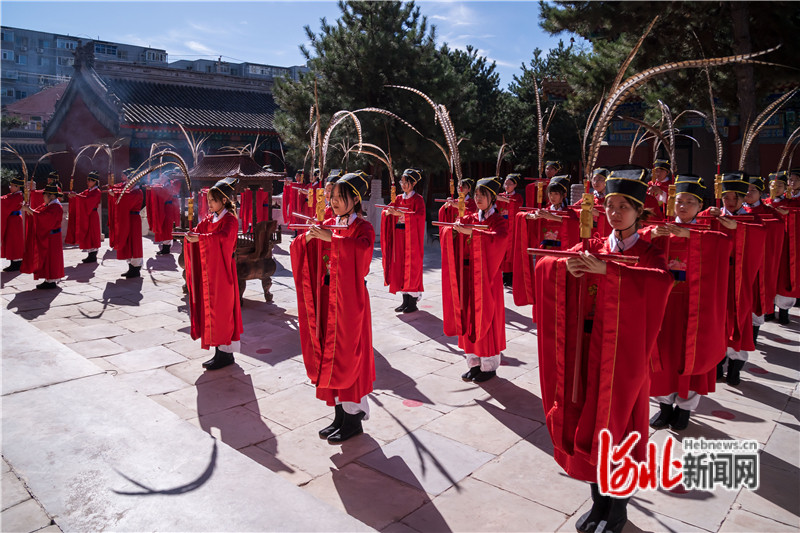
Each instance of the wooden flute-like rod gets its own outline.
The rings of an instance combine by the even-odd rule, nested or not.
[[[527,252],[531,255],[542,257],[569,258],[582,256],[584,252],[574,251],[566,251],[535,248],[528,248]],[[629,256],[617,254],[597,253],[590,254],[602,260],[607,260],[630,263],[637,263],[640,257],[636,256]]]
[[[715,219],[721,217],[736,221],[744,221],[742,222],[750,221],[754,221],[756,216],[750,215],[723,215],[721,214],[716,216],[714,215],[699,215],[695,218],[710,219]]]
[[[350,226],[344,225],[336,225],[314,224],[289,224],[287,229],[294,230],[302,230],[309,229],[313,227],[317,227],[323,229],[346,229]]]
[[[432,225],[440,227],[453,227],[457,225],[465,228],[481,230],[485,230],[489,229],[489,225],[465,224],[461,224],[453,223],[438,221],[432,221]]]
[[[517,211],[535,212],[541,210],[545,211],[551,214],[558,216],[568,216],[574,212],[567,210],[551,211],[547,208],[527,207],[522,207]]]
[[[395,206],[382,204],[376,204],[375,207],[383,209],[390,208],[391,208],[404,213],[405,214],[414,214],[414,212],[409,209],[408,208]]]
[[[645,226],[649,225],[654,226],[659,226],[674,225],[682,228],[700,230],[707,230],[711,229],[711,225],[701,224],[681,223],[666,221],[648,221],[642,224]]]
[[[296,217],[312,222],[317,222],[317,219],[313,217],[299,213],[295,212],[293,212],[291,216]]]

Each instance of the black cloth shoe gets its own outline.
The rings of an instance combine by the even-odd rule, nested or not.
[[[129,278],[137,278],[141,277],[140,274],[141,266],[137,267],[135,267],[129,264],[129,268],[128,271],[122,274],[122,277]]]
[[[597,483],[590,483],[591,494],[593,503],[591,510],[582,515],[575,524],[576,530],[580,533],[593,533],[599,523],[607,514],[610,503],[610,497],[604,496],[600,494]]]
[[[417,303],[418,299],[418,298],[408,295],[408,303],[402,312],[405,313],[409,313],[418,311]]]
[[[481,371],[471,380],[476,383],[480,383],[488,381],[496,376],[496,371]]]
[[[671,417],[669,420],[669,425],[672,430],[679,431],[685,430],[688,426],[691,411],[687,410],[677,407],[676,406]]]
[[[728,357],[724,357],[717,366],[716,377],[717,381],[722,381],[724,377],[724,364]]]
[[[203,366],[208,370],[215,370],[223,368],[230,365],[234,363],[235,361],[233,353],[226,352],[219,350],[215,356],[211,364],[207,365],[204,362]]]
[[[88,253],[87,257],[82,260],[82,263],[86,264],[93,263],[97,263],[97,251],[91,251],[93,252],[88,252]]]
[[[660,412],[652,417],[649,422],[650,427],[657,430],[662,429],[668,426],[674,410],[672,404],[659,403]]]
[[[759,332],[760,327],[758,326],[753,326],[753,341],[754,345],[757,345],[757,339]]]
[[[774,312],[766,314],[765,313],[764,318],[765,322],[770,322],[775,320],[777,318],[776,317]]]
[[[616,498],[610,497],[610,501],[608,514],[605,520],[600,522],[594,533],[621,533],[627,521],[627,512],[626,508],[630,498]]]
[[[48,282],[46,281],[36,285],[36,289],[53,289],[57,287],[57,284],[54,282]]]
[[[171,254],[171,244],[162,244],[160,250],[155,254],[158,255],[167,255]]]
[[[512,287],[513,283],[513,273],[511,272],[503,272],[502,276],[503,280],[503,283],[504,287]]]
[[[202,363],[203,368],[207,368],[212,365],[213,365],[215,361],[219,355],[220,351],[218,347],[215,347],[215,351],[214,356],[210,359]]]
[[[16,260],[18,261],[11,261],[11,264],[7,267],[3,269],[3,272],[13,272],[20,271],[21,266],[22,262],[21,260]]]
[[[395,312],[403,312],[409,304],[409,300],[410,296],[404,292],[403,297],[403,301],[401,305],[395,308]]]
[[[335,406],[335,415],[332,423],[318,432],[320,439],[326,439],[333,433],[341,428],[344,420],[345,411],[340,403]]]
[[[736,386],[740,384],[740,373],[746,361],[739,360],[735,360],[731,359],[728,365],[728,371],[725,379],[726,383],[732,386]]]
[[[462,374],[461,379],[466,382],[472,381],[480,372],[480,366],[476,366],[470,368],[466,373]]]
[[[778,318],[778,323],[782,325],[787,325],[790,323],[789,316],[789,310],[787,309],[779,309]]]
[[[365,415],[364,412],[352,415],[343,410],[343,421],[341,427],[326,438],[329,444],[338,444],[364,432],[361,422]]]

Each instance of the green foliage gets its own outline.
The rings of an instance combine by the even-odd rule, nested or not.
[[[319,34],[306,27],[310,48],[301,47],[311,71],[298,81],[282,80],[276,83],[274,93],[280,109],[275,118],[275,127],[289,147],[288,160],[301,167],[309,145],[309,111],[314,102],[315,81],[323,132],[335,111],[375,107],[386,109],[408,121],[426,137],[445,144],[439,124],[434,123],[434,110],[420,97],[404,90],[389,88],[385,85],[404,85],[420,90],[436,102],[447,106],[459,138],[469,134],[461,146],[462,161],[483,157],[492,150],[492,142],[499,144],[500,136],[495,117],[500,100],[499,81],[494,64],[490,65],[471,48],[466,51],[450,50],[446,45],[437,50],[434,30],[413,3],[390,2],[340,1],[341,17],[333,24],[321,19]],[[391,154],[396,174],[409,165],[421,167],[428,174],[446,169],[445,158],[433,144],[392,119],[375,113],[362,113],[363,141],[378,145]],[[332,141],[326,168],[345,167],[351,170],[371,165],[375,173],[384,171],[374,160],[351,157],[346,163],[342,162],[343,150],[334,146],[341,141],[354,145],[357,139],[351,126],[337,128]],[[306,169],[311,167],[310,161],[305,164]]]
[[[8,184],[13,178],[19,175],[19,173],[6,167],[0,167],[0,182],[4,185]]]
[[[1,131],[4,132],[21,127],[27,124],[27,121],[17,116],[5,114],[4,113],[0,119],[1,123]]]

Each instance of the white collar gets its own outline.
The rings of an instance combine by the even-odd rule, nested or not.
[[[738,209],[734,214],[729,211],[723,205],[722,210],[723,216],[734,216],[746,214],[746,211],[743,206]]]
[[[761,203],[760,199],[758,200],[755,201],[757,202],[750,204],[745,204],[747,205],[751,208],[759,207],[757,206],[761,205]]]
[[[495,213],[495,207],[493,204],[490,209],[484,215],[484,212],[480,210],[478,212],[478,218],[480,222],[484,221],[490,217],[491,215]]]
[[[608,241],[609,247],[612,253],[619,253],[632,247],[638,240],[640,236],[638,232],[634,231],[630,236],[620,241],[616,235],[616,231],[613,231],[608,237]]]
[[[87,190],[90,191],[95,189],[98,189],[98,186],[96,185],[92,187]]]
[[[211,221],[216,222],[219,220],[228,213],[226,208],[222,208],[224,209],[219,213],[214,213],[213,220]]]
[[[402,195],[403,199],[408,199],[412,197],[415,193],[414,189],[413,191],[412,189],[409,193],[405,193],[405,191]]]
[[[56,204],[61,205],[60,200],[59,202],[58,198],[55,198],[49,202],[48,205],[55,203]]]
[[[348,226],[352,224],[355,219],[357,218],[357,214],[355,213],[351,213],[348,217],[347,215],[341,216],[337,216],[337,224],[340,225],[344,225]]]
[[[676,216],[675,219],[675,223],[680,224],[686,224],[682,222],[679,216]],[[689,222],[689,224],[696,224],[697,222],[696,217]]]

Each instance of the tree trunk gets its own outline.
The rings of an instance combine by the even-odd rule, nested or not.
[[[739,105],[740,125],[739,130],[743,136],[745,129],[756,117],[756,104],[754,74],[754,67],[750,64],[735,64],[734,69],[737,81],[737,97]],[[750,2],[733,1],[729,3],[730,7],[734,38],[733,50],[735,54],[743,54],[752,52],[752,44],[749,25],[750,13]],[[744,168],[738,168],[738,161],[728,162],[732,167],[736,165],[738,169],[753,174],[760,174],[760,160],[758,143],[754,142],[751,150],[744,163]]]

